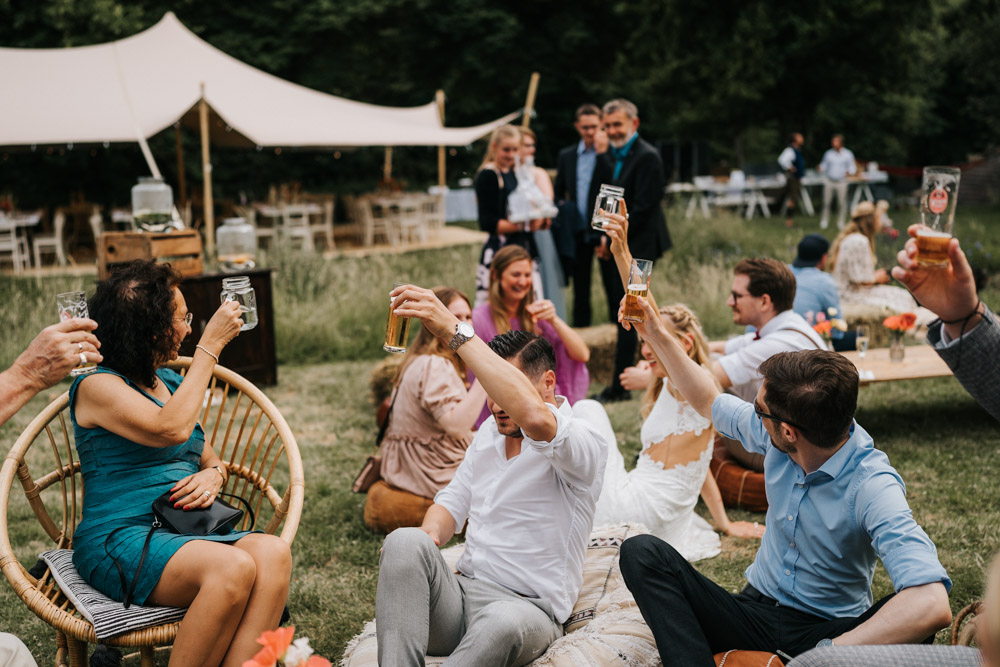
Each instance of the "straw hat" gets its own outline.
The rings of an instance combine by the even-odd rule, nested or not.
[[[875,205],[869,201],[863,201],[858,204],[851,213],[851,218],[852,220],[869,215],[873,215],[876,210]]]

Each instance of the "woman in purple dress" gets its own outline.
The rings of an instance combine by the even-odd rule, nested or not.
[[[472,320],[477,335],[487,343],[496,336],[512,329],[528,331],[545,337],[553,346],[556,357],[556,394],[566,397],[571,404],[586,396],[589,385],[589,373],[586,365],[590,355],[589,348],[579,335],[558,316],[551,300],[535,300],[531,257],[526,249],[511,244],[499,250],[494,256],[490,267],[488,301],[473,309]],[[476,428],[490,415],[485,407]]]

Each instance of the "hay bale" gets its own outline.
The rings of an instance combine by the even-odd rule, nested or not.
[[[576,330],[590,349],[590,358],[587,365],[592,379],[606,385],[611,384],[614,367],[615,349],[618,325],[609,323],[585,328],[580,328]]]

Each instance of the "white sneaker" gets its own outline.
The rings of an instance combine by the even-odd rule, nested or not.
[[[820,221],[820,228],[823,229],[827,229],[829,225],[829,221],[825,219],[824,219]]]

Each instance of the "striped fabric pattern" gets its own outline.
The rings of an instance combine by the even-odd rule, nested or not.
[[[161,607],[145,607],[132,604],[127,611],[121,602],[114,601],[96,590],[84,581],[72,563],[73,550],[60,549],[43,552],[40,557],[48,564],[54,580],[63,593],[80,613],[94,625],[96,637],[99,641],[122,633],[162,624],[180,621],[186,613],[187,608]]]
[[[924,645],[911,645],[854,646],[837,646],[816,648],[798,656],[786,667],[978,667],[982,664],[979,650],[964,646]]]

